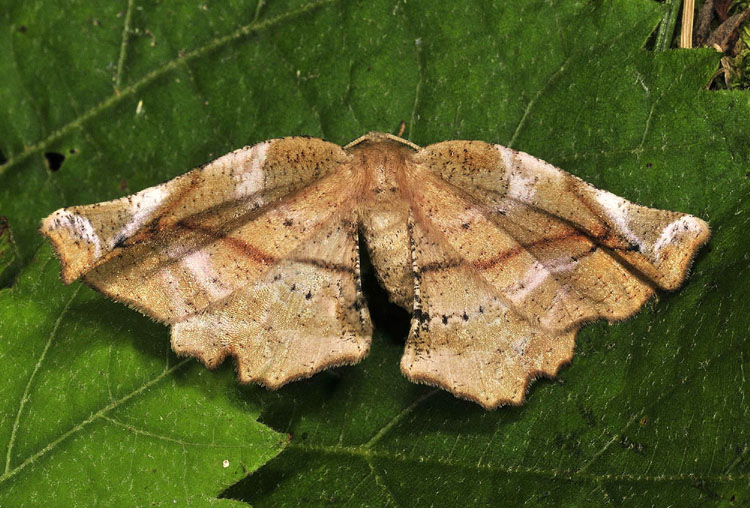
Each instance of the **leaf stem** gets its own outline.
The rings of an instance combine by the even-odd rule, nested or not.
[[[669,7],[666,11],[659,25],[655,43],[654,51],[665,51],[669,49],[673,38],[679,11],[682,4],[682,0],[666,0]]]

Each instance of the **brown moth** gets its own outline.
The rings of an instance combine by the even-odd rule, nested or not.
[[[358,233],[362,232],[379,280],[395,303],[412,312],[412,323],[400,369],[410,380],[435,385],[488,408],[523,402],[528,383],[539,375],[552,376],[572,358],[576,333],[582,324],[597,319],[622,320],[636,313],[657,288],[674,290],[683,282],[696,251],[710,238],[708,224],[692,215],[643,207],[597,188],[541,160],[506,147],[475,141],[448,141],[422,147],[390,134],[370,133],[343,147],[318,139],[298,137],[276,139],[239,149],[163,184],[112,201],[60,209],[44,219],[40,231],[50,239],[61,261],[65,284],[82,277],[87,284],[161,322],[170,324],[172,347],[177,354],[194,356],[213,369],[229,355],[235,357],[239,381],[274,388],[333,366],[359,362],[368,352],[373,329],[360,284]]]

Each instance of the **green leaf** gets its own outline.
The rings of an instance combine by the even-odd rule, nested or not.
[[[524,406],[488,412],[439,391],[405,382],[397,367],[408,322],[371,287],[368,293],[377,328],[370,357],[362,365],[335,370],[269,394],[257,388],[234,388],[229,367],[214,375],[191,362],[128,401],[111,421],[98,417],[0,485],[0,496],[42,494],[51,477],[84,500],[116,499],[131,487],[111,470],[153,489],[143,502],[163,502],[186,484],[208,496],[231,480],[195,458],[159,448],[144,456],[131,453],[131,446],[157,446],[133,428],[165,436],[162,412],[180,441],[208,443],[230,415],[237,443],[261,442],[261,454],[246,463],[249,472],[278,451],[278,436],[253,423],[259,409],[262,422],[294,437],[281,455],[223,495],[261,505],[306,504],[452,506],[456,504],[578,506],[737,506],[750,501],[750,406],[747,401],[750,342],[748,233],[750,146],[747,137],[750,102],[747,93],[704,91],[721,57],[711,50],[647,52],[643,48],[670,6],[646,0],[511,2],[399,0],[177,3],[44,4],[13,0],[0,16],[0,101],[0,210],[13,229],[20,267],[27,266],[16,287],[2,293],[2,333],[18,329],[24,342],[2,352],[10,371],[0,436],[10,435],[26,384],[35,395],[24,404],[11,457],[11,471],[110,404],[105,379],[116,379],[114,401],[132,393],[178,361],[168,353],[168,331],[81,288],[61,320],[41,367],[32,375],[69,295],[52,274],[57,268],[45,252],[35,264],[29,264],[41,241],[36,231],[39,219],[58,207],[115,198],[170,178],[239,146],[282,135],[311,134],[344,144],[368,130],[395,131],[400,121],[407,122],[406,137],[421,145],[448,139],[482,139],[527,151],[606,189],[645,205],[691,213],[710,221],[715,237],[698,258],[687,286],[674,294],[662,294],[634,319],[614,325],[594,324],[580,332],[574,362],[554,381],[536,381]],[[129,473],[131,461],[139,458],[174,467],[151,476]],[[176,411],[197,404],[213,428],[177,421]],[[48,168],[45,152],[66,157],[56,172]],[[170,386],[158,404],[141,398]],[[187,482],[187,470],[214,487]],[[96,444],[119,431],[112,449]],[[102,359],[108,347],[115,351],[112,364]]]
[[[6,375],[0,389],[0,447],[3,451],[0,478],[0,504],[4,506],[40,505],[53,506],[91,506],[97,502],[109,506],[164,504],[214,505],[216,494],[277,454],[286,442],[285,437],[256,422],[260,406],[251,398],[239,395],[230,368],[212,375],[194,361],[176,358],[170,351],[163,328],[117,304],[108,301],[79,283],[63,288],[59,280],[59,265],[46,246],[13,288],[0,292],[0,357]]]

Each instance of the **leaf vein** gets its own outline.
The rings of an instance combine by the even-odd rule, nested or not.
[[[57,334],[58,329],[72,302],[79,292],[81,285],[78,285],[73,292],[68,300],[65,304],[54,324],[43,349],[30,375],[21,398],[17,412],[14,421],[7,448],[4,472],[3,477],[9,473],[12,453],[17,437],[21,416],[29,399],[30,391],[37,374],[41,367],[47,355],[49,349]]]
[[[388,503],[398,507],[399,505],[394,496],[391,490],[384,481],[382,477],[377,472],[369,457],[365,459],[371,471],[374,476],[376,485],[385,493],[388,499]]]
[[[128,0],[127,5],[121,40],[120,49],[114,82],[115,91],[119,92],[121,86],[124,64],[126,57],[127,49],[130,38],[130,27],[134,2],[134,0]]]
[[[602,455],[615,442],[621,437],[623,432],[635,421],[640,418],[642,413],[635,413],[625,424],[620,431],[614,433],[611,438],[580,467],[577,471],[579,473],[584,471]]]
[[[396,425],[419,405],[430,397],[439,392],[439,389],[434,389],[427,392],[418,398],[411,404],[395,416],[386,424],[382,427],[373,435],[371,439],[364,444],[362,448],[370,449],[376,444]]]
[[[517,125],[511,137],[506,146],[512,148],[521,130],[525,124],[529,114],[534,107],[541,96],[557,78],[557,77],[561,75],[572,58],[570,56],[564,60],[557,70],[552,73],[544,84],[536,93],[527,104]]]
[[[188,441],[161,434],[146,430],[131,424],[126,423],[106,415],[101,415],[100,418],[112,424],[123,428],[133,433],[133,434],[152,438],[177,444],[183,446],[230,449],[241,449],[251,447],[247,445],[224,445],[213,442],[208,442],[204,443]]]

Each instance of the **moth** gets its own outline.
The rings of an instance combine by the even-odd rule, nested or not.
[[[684,281],[697,250],[710,238],[708,223],[691,215],[639,206],[584,181],[526,153],[479,141],[445,141],[422,148],[394,135],[372,132],[342,147],[320,139],[301,137],[276,139],[239,149],[170,181],[113,201],[60,209],[43,220],[40,232],[50,239],[61,262],[62,279],[66,284],[82,277],[86,284],[171,327],[171,345],[176,353],[195,357],[213,369],[229,355],[235,358],[239,381],[274,388],[334,366],[356,363],[368,354],[373,329],[361,288],[358,235],[362,234],[378,279],[393,301],[413,314],[400,369],[412,381],[434,385],[488,408],[522,403],[529,383],[538,376],[553,376],[572,358],[576,333],[583,324],[601,318],[614,322],[635,314],[657,289],[674,290]]]

